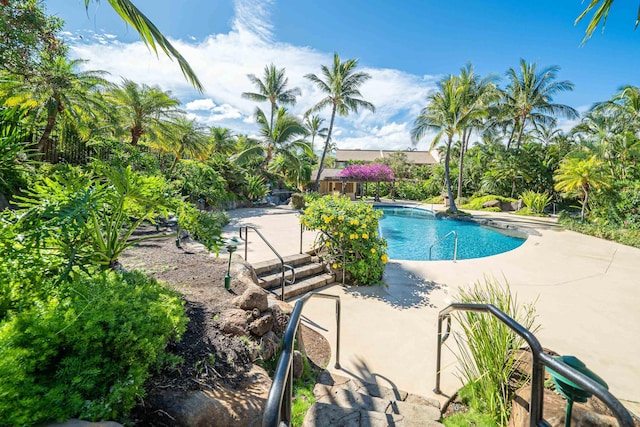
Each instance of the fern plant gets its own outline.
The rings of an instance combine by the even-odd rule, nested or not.
[[[543,214],[546,207],[551,201],[552,197],[546,193],[539,193],[532,191],[528,190],[519,195],[525,205],[530,209],[532,213],[537,214]]]

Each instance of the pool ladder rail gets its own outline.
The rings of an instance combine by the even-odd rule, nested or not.
[[[458,235],[456,231],[452,230],[440,238],[434,243],[430,246],[429,251],[429,260],[433,259],[432,258],[432,251],[433,247],[437,245],[449,236],[452,235],[454,236],[454,243],[453,262],[456,262],[457,258],[458,239]]]

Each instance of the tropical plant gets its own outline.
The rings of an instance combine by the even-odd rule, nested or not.
[[[322,127],[322,123],[326,120],[317,115],[309,114],[305,114],[303,122],[307,135],[311,137],[310,147],[315,157],[315,146],[314,148],[315,137],[318,136],[322,138],[326,138],[328,129],[327,127]]]
[[[144,384],[153,369],[160,366],[168,341],[179,337],[185,330],[186,319],[181,300],[177,295],[141,273],[124,273],[106,272],[90,276],[83,274],[75,275],[73,281],[53,284],[54,278],[43,277],[38,270],[29,269],[26,276],[22,273],[14,274],[18,269],[23,270],[28,266],[5,260],[0,267],[1,275],[8,281],[13,293],[17,293],[23,302],[0,318],[0,374],[4,380],[0,383],[0,417],[5,425],[37,425],[77,418],[97,421],[107,419],[124,421],[130,410],[144,394]],[[27,279],[48,291],[42,294],[27,293]]]
[[[195,120],[189,120],[184,117],[178,117],[172,125],[167,138],[163,139],[157,146],[163,151],[168,151],[175,157],[168,171],[169,176],[171,176],[179,160],[186,158],[202,160],[206,159],[209,153],[209,140],[203,126],[199,125]]]
[[[229,155],[233,153],[236,141],[235,137],[230,129],[222,127],[211,127],[209,131],[211,142],[211,151],[222,154]]]
[[[181,102],[176,98],[172,97],[170,92],[163,91],[158,87],[151,87],[145,84],[139,85],[131,80],[123,79],[122,83],[110,91],[107,96],[117,107],[119,115],[119,122],[124,124],[124,131],[130,135],[130,145],[136,146],[143,134],[148,142],[154,143],[167,133],[170,124],[174,122],[178,111],[177,107]]]
[[[595,10],[589,22],[585,32],[585,36],[582,42],[584,44],[591,36],[600,23],[604,32],[604,29],[608,15],[614,0],[590,0],[588,5],[575,21],[575,25],[584,18],[595,8]],[[637,28],[640,21],[640,7],[636,19],[635,27]]]
[[[543,193],[539,193],[531,191],[525,191],[519,196],[522,200],[524,205],[530,209],[533,214],[543,214],[545,209],[547,205],[551,202],[552,198],[549,194]]]
[[[529,123],[536,124],[554,124],[554,115],[561,115],[571,119],[579,117],[576,110],[566,105],[553,103],[553,96],[560,92],[573,90],[573,84],[568,81],[555,81],[559,67],[553,66],[536,71],[537,63],[529,64],[521,58],[519,71],[511,67],[506,73],[509,83],[504,93],[501,108],[511,116],[513,123],[512,132],[507,145],[507,149],[512,144],[515,132],[517,129],[516,148],[520,148],[525,129]]]
[[[27,172],[28,152],[25,148],[26,143],[29,139],[25,123],[26,110],[16,107],[10,108],[0,109],[0,194],[11,195],[17,193],[20,187],[24,186]]]
[[[265,181],[263,177],[254,175],[246,175],[246,186],[244,192],[247,198],[251,201],[256,201],[260,200],[266,196],[269,192],[269,188],[265,185]]]
[[[509,385],[518,365],[517,351],[525,344],[524,339],[495,317],[482,313],[466,312],[455,316],[462,326],[463,335],[455,335],[459,351],[460,372],[464,383],[471,389],[471,406],[479,412],[491,414],[498,425],[508,425],[512,395]],[[534,303],[522,305],[518,303],[516,296],[511,293],[508,283],[502,284],[495,279],[485,278],[484,283],[475,282],[473,286],[459,289],[456,300],[462,303],[487,303],[493,305],[534,334],[539,328],[535,323],[536,317]]]
[[[356,72],[358,59],[350,59],[343,63],[335,52],[332,67],[321,66],[322,78],[310,73],[305,76],[326,96],[310,109],[309,113],[317,112],[328,106],[331,106],[331,116],[328,130],[314,185],[317,190],[325,161],[325,157],[329,149],[336,113],[342,116],[346,116],[351,112],[357,113],[359,108],[363,108],[375,112],[375,105],[363,99],[359,89],[371,76],[365,72]]]
[[[582,197],[581,219],[584,220],[585,212],[589,202],[589,198],[592,189],[596,189],[609,186],[611,178],[603,173],[602,168],[602,161],[595,156],[584,159],[575,157],[568,157],[561,163],[559,168],[554,177],[556,182],[555,186],[555,190],[570,193],[578,192]]]
[[[28,77],[10,76],[1,83],[0,90],[0,100],[7,106],[11,107],[17,105],[30,108],[34,122],[41,120],[45,123],[38,140],[38,150],[45,155],[51,150],[51,135],[54,129],[59,114],[63,113],[77,120],[81,120],[81,114],[93,114],[95,119],[99,112],[105,112],[110,107],[104,101],[100,91],[110,84],[102,78],[107,72],[99,71],[84,71],[76,72],[75,70],[84,60],[68,60],[63,57],[55,57],[43,62],[41,67]]]
[[[176,59],[184,76],[199,92],[203,92],[204,88],[193,70],[189,64],[184,58],[155,25],[129,0],[108,0],[108,2],[114,10],[123,20],[134,28],[144,43],[148,47],[156,53],[158,47],[171,59]],[[87,11],[89,4],[92,0],[84,0]],[[101,0],[93,0],[97,3]]]
[[[279,103],[280,106],[289,105],[294,105],[296,101],[296,96],[301,95],[300,88],[286,89],[289,80],[285,76],[285,68],[277,69],[274,64],[265,65],[263,81],[251,73],[247,76],[258,90],[258,92],[245,92],[241,95],[245,98],[260,102],[269,101],[271,105],[271,110],[269,124],[270,129],[274,127],[274,117]]]
[[[256,116],[257,121],[260,126],[260,143],[256,143],[250,144],[248,148],[234,155],[234,160],[237,164],[244,165],[248,164],[252,160],[260,159],[262,160],[258,168],[262,171],[266,171],[270,163],[275,156],[283,156],[288,163],[293,164],[300,164],[300,152],[304,152],[307,156],[311,156],[310,147],[301,139],[305,134],[305,130],[299,121],[293,116],[288,113],[283,106],[278,111],[274,124],[271,126],[263,111],[257,107]]]
[[[383,212],[372,209],[372,205],[362,202],[352,202],[348,197],[326,196],[314,201],[308,202],[300,221],[307,228],[321,231],[317,244],[319,249],[327,249],[326,259],[336,272],[341,272],[344,266],[348,279],[355,285],[373,285],[381,283],[385,265],[388,260],[386,252],[387,245],[385,240],[377,235],[378,222]]]

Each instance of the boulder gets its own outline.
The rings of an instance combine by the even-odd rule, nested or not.
[[[571,427],[606,427],[619,425],[614,417],[601,413],[597,413],[596,406],[589,403],[594,399],[592,398],[586,403],[575,403],[572,410]],[[565,422],[566,400],[561,396],[545,388],[543,398],[543,418],[548,422],[551,427],[563,427]],[[511,427],[529,427],[529,405],[531,394],[531,386],[526,386],[517,392],[512,404],[511,415],[508,426]]]
[[[258,337],[263,336],[273,328],[274,318],[272,314],[267,312],[251,322],[248,326],[248,329],[250,333]]]
[[[273,309],[275,306],[279,307],[281,311],[285,314],[291,314],[293,310],[293,306],[290,304],[284,301],[279,300],[274,298],[269,298],[268,301],[268,306]]]
[[[293,355],[293,365],[292,363],[293,371],[293,375],[294,379],[300,379],[302,376],[304,368],[303,357],[301,352],[297,350],[294,350]]]
[[[253,310],[255,307],[261,311],[265,311],[268,307],[267,292],[258,286],[254,285],[249,285],[243,294],[233,299],[232,303],[239,308],[245,310]]]
[[[241,309],[228,309],[219,314],[218,321],[221,330],[225,333],[235,335],[245,335],[247,329],[248,323],[251,319],[251,313]]]
[[[280,347],[280,342],[277,336],[273,331],[270,331],[261,337],[260,342],[260,355],[262,359],[266,361],[271,359],[278,351]]]
[[[219,387],[211,388],[206,390],[185,392],[177,390],[166,390],[150,398],[148,403],[157,410],[158,417],[165,417],[159,425],[169,425],[180,427],[218,426],[222,427],[259,426],[261,422],[262,413],[271,384],[269,377],[265,370],[254,364],[250,371],[244,375],[237,387],[231,388]]]
[[[285,331],[289,321],[289,315],[284,312],[280,305],[274,305],[270,308],[273,315],[274,320],[273,325],[273,331],[277,333]]]
[[[495,199],[494,200],[490,200],[482,204],[483,208],[501,207],[501,203],[499,200]]]

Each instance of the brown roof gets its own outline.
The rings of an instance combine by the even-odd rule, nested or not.
[[[387,158],[392,154],[400,152],[406,155],[407,159],[407,163],[420,164],[433,164],[437,163],[433,156],[427,151],[378,150],[346,150],[336,149],[336,162],[357,161],[372,162],[378,159]]]
[[[321,179],[331,179],[340,180],[343,179],[337,176],[338,174],[342,169],[334,168],[324,168],[321,175]],[[317,174],[318,170],[317,169],[312,171],[311,176],[311,181],[315,181]]]

